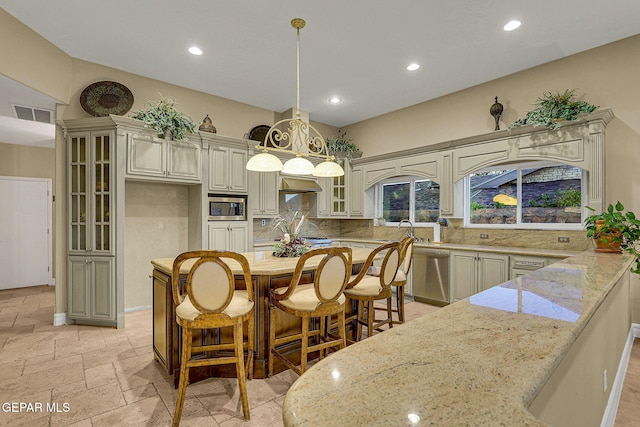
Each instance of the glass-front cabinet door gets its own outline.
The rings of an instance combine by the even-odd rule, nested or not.
[[[335,177],[333,179],[332,190],[332,194],[331,215],[343,216],[347,215],[346,182],[344,174],[343,176]],[[338,160],[338,162],[346,171],[347,165],[344,160]]]
[[[113,237],[110,225],[110,216],[112,209],[112,203],[111,190],[112,186],[111,161],[112,137],[110,131],[103,134],[93,133],[71,135],[69,139],[69,211],[70,222],[69,239],[69,252],[76,253],[111,254]]]

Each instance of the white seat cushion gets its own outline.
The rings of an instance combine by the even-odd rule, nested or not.
[[[344,290],[345,294],[356,295],[374,296],[379,294],[382,290],[382,287],[380,283],[380,278],[375,276],[365,275],[360,281],[359,283],[352,288]],[[355,276],[351,276],[350,281],[354,280],[357,276],[353,275]]]
[[[316,296],[313,284],[305,284],[303,285],[298,285],[295,291],[288,299],[278,301],[281,305],[292,310],[305,311],[311,312],[317,309],[321,302]],[[345,296],[341,294],[336,301],[340,304],[344,304],[346,299]],[[288,288],[279,288],[274,292],[283,294]]]
[[[394,282],[406,281],[407,279],[406,275],[404,271],[400,269],[399,268],[395,277]]]
[[[232,318],[235,317],[239,317],[244,315],[253,309],[254,303],[248,299],[248,295],[246,290],[239,290],[235,291],[231,301],[223,313]],[[193,321],[202,313],[196,309],[187,296],[180,305],[176,306],[176,315],[183,319]]]

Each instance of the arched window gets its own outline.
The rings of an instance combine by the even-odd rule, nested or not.
[[[437,222],[440,211],[440,186],[434,181],[418,177],[398,177],[383,181],[378,184],[378,211],[387,223],[393,224],[407,218],[414,224],[429,224]]]
[[[581,229],[585,189],[585,182],[582,169],[570,165],[546,162],[525,163],[493,166],[469,175],[465,179],[465,224],[469,226],[486,226],[532,228]]]

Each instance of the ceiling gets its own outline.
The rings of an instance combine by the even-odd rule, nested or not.
[[[407,0],[248,0],[244,1],[160,0],[58,0],[0,1],[1,7],[70,55],[77,58],[279,112],[296,106],[296,34],[289,22],[294,17],[304,18],[308,24],[301,32],[300,108],[309,112],[312,119],[339,127],[432,99],[544,63],[640,33],[640,2],[635,1],[557,0],[524,1],[508,0],[463,1]],[[507,33],[501,28],[511,19],[522,20],[522,27]],[[193,56],[186,51],[193,44],[205,51],[202,56]],[[332,105],[327,100],[334,95],[343,98],[343,103]],[[421,65],[417,71],[407,71],[406,66],[413,61]]]

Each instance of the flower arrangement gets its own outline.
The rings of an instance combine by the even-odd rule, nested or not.
[[[135,113],[132,118],[143,121],[146,125],[154,129],[160,138],[165,138],[175,140],[181,140],[185,138],[186,133],[193,133],[195,130],[195,124],[189,115],[179,112],[175,108],[175,100],[161,96],[160,100],[155,103],[146,102],[149,107],[147,110],[142,110]]]
[[[279,214],[274,217],[273,222],[273,230],[282,232],[283,236],[281,240],[273,245],[273,255],[279,257],[298,257],[309,251],[311,246],[309,242],[298,236],[305,222],[305,215],[298,216],[300,212],[296,211],[295,213],[285,216]]]

